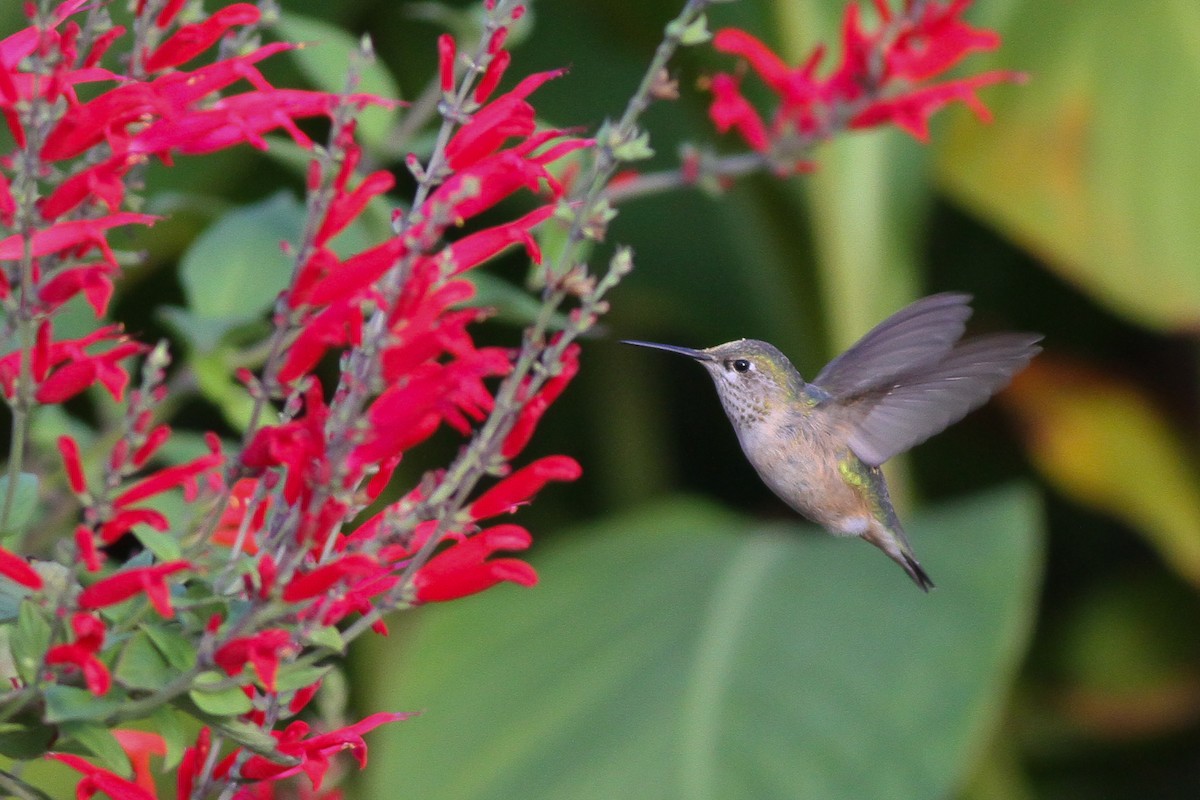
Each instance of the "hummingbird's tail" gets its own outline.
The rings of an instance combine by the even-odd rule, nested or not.
[[[923,591],[928,592],[936,586],[915,558],[910,553],[903,553],[901,558],[898,562],[912,579]]]
[[[891,529],[877,522],[862,537],[880,549],[903,568],[922,591],[928,592],[936,586],[916,559],[898,522]]]

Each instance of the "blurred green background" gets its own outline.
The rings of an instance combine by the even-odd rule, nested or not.
[[[350,701],[363,710],[421,710],[420,717],[371,734],[371,762],[349,797],[438,799],[577,798],[1188,798],[1200,796],[1200,380],[1200,148],[1195,144],[1200,71],[1200,4],[1175,0],[976,0],[970,19],[1003,34],[1001,50],[966,62],[964,74],[999,68],[1027,71],[1030,82],[982,90],[996,121],[985,126],[959,106],[937,117],[929,147],[894,132],[849,136],[816,152],[817,173],[785,181],[749,178],[720,198],[685,190],[625,204],[609,238],[634,247],[637,269],[614,295],[607,336],[585,343],[582,373],[544,422],[528,456],[569,452],[586,468],[581,482],[551,488],[513,520],[535,532],[539,588],[505,588],[392,620],[391,637],[364,642],[353,655]],[[865,544],[831,539],[798,520],[762,486],[743,458],[704,372],[683,360],[619,346],[622,336],[701,347],[744,336],[774,341],[808,377],[876,322],[918,296],[948,289],[974,293],[978,328],[1044,332],[1046,351],[1002,398],[890,467],[901,515],[938,591],[923,597],[896,566]],[[113,314],[148,335],[184,330],[198,393],[180,421],[197,429],[239,422],[226,361],[231,331],[219,287],[236,307],[292,224],[300,181],[288,163],[245,149],[150,175],[149,206],[177,212],[147,237],[151,263],[128,278]],[[548,125],[594,127],[623,108],[677,0],[596,0],[536,3],[514,49],[513,76],[567,64],[571,74],[540,89],[533,101]],[[333,42],[276,67],[273,76],[339,84],[346,46],[368,32],[381,59],[373,83],[415,99],[433,74],[435,35],[447,29],[468,37],[477,21],[473,7],[375,0],[282,0],[289,37]],[[744,26],[797,64],[819,40],[836,46],[841,0],[744,0],[712,10],[712,27]],[[659,157],[647,169],[673,167],[682,142],[736,148],[712,133],[699,80],[734,63],[703,46],[686,51],[674,66],[683,96],[644,117]],[[375,163],[401,165],[384,116],[367,131]],[[516,257],[491,266],[491,298],[522,282],[524,266]],[[452,454],[458,439],[444,434],[410,463],[409,479]],[[500,319],[480,337],[512,343],[517,329]],[[190,307],[167,315],[147,311],[165,303]]]

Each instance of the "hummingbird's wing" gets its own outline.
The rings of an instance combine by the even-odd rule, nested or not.
[[[966,321],[971,316],[970,295],[959,293],[941,293],[922,298],[887,318],[861,338],[858,342],[826,365],[812,382],[834,397],[849,397],[888,383],[897,376],[925,365],[940,361],[963,335]]]
[[[875,386],[855,396],[832,398],[842,409],[851,431],[848,441],[853,452],[867,464],[875,466],[933,436],[981,405],[997,392],[1042,349],[1036,344],[1042,338],[1039,334],[1019,333],[999,333],[968,339],[953,347],[939,360],[896,376],[886,384]]]

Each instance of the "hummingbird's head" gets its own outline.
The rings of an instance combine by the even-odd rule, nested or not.
[[[625,343],[673,352],[696,360],[708,371],[729,418],[738,427],[745,427],[763,419],[778,409],[785,408],[801,399],[804,385],[800,375],[785,355],[771,344],[759,340],[741,339],[702,350],[640,341],[626,341]]]

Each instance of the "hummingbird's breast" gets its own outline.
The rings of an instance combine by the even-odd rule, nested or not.
[[[842,475],[839,463],[850,454],[845,434],[836,427],[828,416],[810,408],[770,408],[751,424],[743,426],[735,424],[743,451],[765,484],[792,508],[813,521],[832,528],[837,521],[861,515],[866,511],[866,504],[861,492],[848,485]]]

